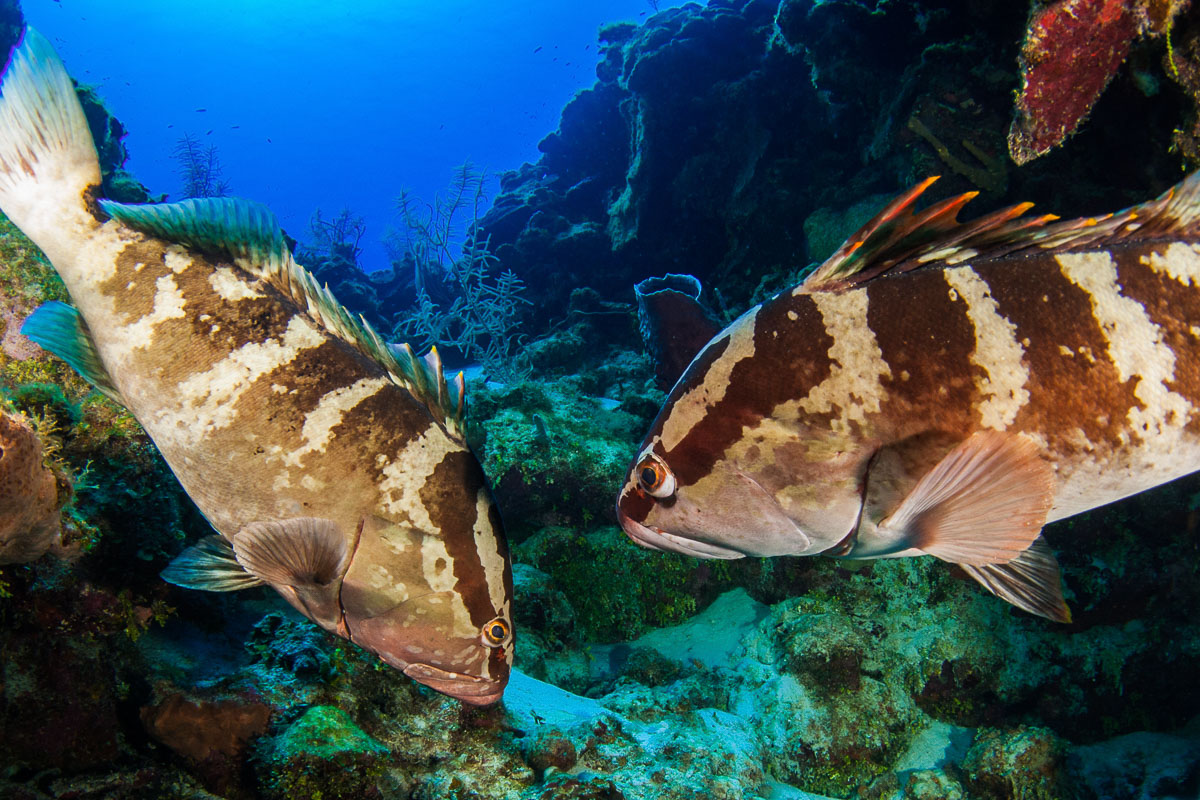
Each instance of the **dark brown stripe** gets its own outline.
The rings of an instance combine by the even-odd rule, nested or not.
[[[637,522],[644,522],[650,511],[656,505],[654,499],[648,495],[634,488],[630,488],[622,493],[618,500],[618,512]],[[638,467],[635,461],[626,472],[630,473]]]
[[[974,405],[980,398],[975,382],[986,373],[970,361],[975,347],[975,333],[964,298],[952,298],[951,289],[940,269],[930,269],[890,278],[882,278],[868,284],[868,322],[892,376],[882,378],[881,383],[887,394],[880,413],[881,425],[896,426],[891,434],[898,439],[932,428],[957,433],[968,431],[978,423]]]
[[[454,574],[457,579],[455,590],[462,598],[473,623],[480,627],[494,617],[495,611],[492,607],[486,573],[475,543],[474,528],[477,518],[477,494],[484,485],[484,476],[478,463],[469,452],[461,450],[447,453],[419,491],[419,496],[452,561]]]
[[[152,333],[152,346],[135,352],[134,356],[148,371],[169,375],[172,381],[181,382],[196,374],[204,373],[246,344],[282,338],[291,319],[298,311],[294,303],[272,287],[256,283],[253,277],[238,268],[232,268],[236,275],[257,289],[265,297],[229,302],[216,293],[208,279],[218,268],[199,253],[189,253],[194,264],[176,275],[164,263],[165,245],[156,239],[130,244],[118,258],[118,273],[102,286],[102,291],[115,299],[118,308],[132,323],[153,312],[158,278],[171,275],[184,301],[184,316],[157,322]],[[143,268],[135,273],[136,263],[144,263]]]
[[[503,580],[504,600],[511,610],[514,596],[514,590],[510,555],[500,513],[494,499],[489,491],[488,519],[496,539],[499,553],[503,561]],[[507,681],[510,674],[510,667],[506,658],[515,645],[515,623],[510,612],[509,624],[514,626],[513,637],[506,646],[493,649],[487,663],[487,676],[494,680]]]
[[[117,299],[117,308],[120,313],[127,315],[128,322],[134,322],[152,312],[157,289],[156,283],[159,278],[172,272],[165,265],[164,257],[166,246],[163,242],[153,239],[128,243],[118,255],[116,261],[116,270],[112,278],[100,284],[99,289],[102,294]],[[139,262],[145,266],[139,271],[135,268]]]
[[[986,264],[976,270],[989,284],[1001,314],[1015,325],[1017,338],[1023,345],[1030,374],[1026,387],[1031,397],[1014,422],[1013,429],[1042,433],[1052,450],[1063,455],[1079,451],[1078,430],[1101,452],[1119,445],[1129,409],[1140,405],[1133,393],[1135,381],[1122,382],[1108,356],[1107,340],[1093,313],[1090,296],[1064,276],[1054,255],[1039,254]],[[1069,348],[1073,355],[1063,355],[1061,347]],[[1091,359],[1081,352],[1081,348],[1090,349]]]
[[[763,305],[754,322],[754,354],[734,364],[724,394],[670,452],[662,454],[682,486],[692,485],[710,473],[729,447],[742,438],[744,428],[755,426],[781,402],[805,397],[813,387],[829,376],[832,366],[828,351],[833,343],[810,296],[784,294]],[[672,400],[701,383],[716,359],[728,346],[728,340],[717,340],[693,364],[672,393]],[[663,413],[669,413],[673,402],[669,402]],[[789,311],[797,318],[789,319]]]
[[[388,384],[371,396],[367,397],[345,412],[340,422],[331,429],[331,440],[327,448],[330,462],[336,464],[358,464],[360,469],[369,471],[376,486],[383,478],[383,470],[390,462],[379,463],[375,457],[379,454],[399,454],[411,442],[425,433],[433,423],[422,404],[416,402],[403,388]]]

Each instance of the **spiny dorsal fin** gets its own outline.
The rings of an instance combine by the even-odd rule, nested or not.
[[[895,199],[850,238],[800,285],[801,292],[838,291],[884,274],[895,274],[922,267],[945,267],[997,259],[1024,251],[1072,252],[1112,245],[1126,241],[1158,239],[1174,236],[1200,237],[1200,172],[1196,172],[1155,199],[1112,214],[1059,221],[1055,215],[1023,216],[1032,206],[1029,202],[1015,205],[963,224],[956,221],[957,212],[978,193],[970,192],[938,202],[923,211],[914,212],[915,200],[938,178],[932,176]]]
[[[320,320],[326,329],[379,363],[397,383],[405,388],[454,434],[462,439],[465,410],[465,384],[461,373],[453,380],[453,388],[447,385],[436,348],[424,357],[417,357],[408,345],[393,347],[384,342],[365,319],[352,316],[308,271],[294,261],[274,214],[263,204],[238,198],[202,198],[167,204],[128,205],[102,200],[100,204],[105,213],[136,230],[228,259],[239,267],[273,285]]]

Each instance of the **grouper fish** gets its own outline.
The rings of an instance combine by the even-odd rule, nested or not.
[[[966,223],[957,222],[958,211],[975,193],[952,197],[917,212],[915,203],[932,178],[893,201],[799,285],[748,311],[705,344],[678,379],[635,458],[616,506],[625,533],[642,546],[707,558],[796,555],[867,559],[930,555],[958,565],[988,590],[1025,611],[1068,622],[1057,561],[1040,533],[1045,525],[1200,469],[1200,178],[1195,173],[1157,199],[1108,216],[1070,220],[1026,215],[1031,203],[1007,208]]]
[[[501,524],[482,471],[463,438],[463,376],[447,383],[436,351],[420,359],[409,348],[386,345],[364,321],[356,320],[293,259],[274,216],[260,204],[236,199],[191,200],[174,204],[124,205],[96,198],[101,176],[97,155],[71,80],[47,40],[29,29],[8,63],[0,90],[0,209],[44,252],[65,283],[74,306],[51,304],[33,313],[22,332],[63,358],[137,418],[217,534],[184,552],[163,575],[183,586],[221,591],[267,583],[316,624],[354,642],[421,683],[474,705],[498,701],[508,680],[513,652],[511,568]]]

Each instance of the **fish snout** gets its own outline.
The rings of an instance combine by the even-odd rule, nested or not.
[[[664,548],[655,543],[656,533],[650,528],[626,514],[622,507],[625,501],[624,494],[619,500],[616,508],[616,512],[620,526],[629,538],[639,545],[653,550],[664,551]]]
[[[472,705],[488,705],[500,699],[509,680],[512,648],[511,624],[506,615],[489,623],[483,631],[473,632],[463,629],[453,608],[462,601],[450,592],[435,592],[408,599],[390,608],[368,615],[360,597],[352,596],[355,601],[346,605],[345,625],[349,640],[374,653],[385,663],[426,686]],[[495,643],[486,638],[490,626],[502,628]]]
[[[618,504],[617,514],[621,527],[629,538],[639,545],[654,550],[677,553],[683,555],[705,559],[717,559],[730,560],[744,557],[744,553],[704,541],[670,533],[660,528],[637,521],[624,513]]]

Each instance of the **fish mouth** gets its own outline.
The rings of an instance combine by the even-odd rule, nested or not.
[[[427,664],[413,663],[403,668],[403,674],[422,684],[470,705],[481,706],[491,705],[501,699],[504,691],[504,684],[496,681],[444,670]]]
[[[735,550],[717,545],[672,534],[656,527],[645,525],[632,519],[618,510],[618,516],[622,529],[636,543],[650,549],[705,559],[718,559],[729,560],[743,558],[745,554]]]

